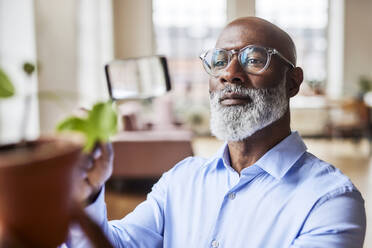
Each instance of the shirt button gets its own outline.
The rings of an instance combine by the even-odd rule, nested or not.
[[[212,243],[212,247],[215,248],[219,247],[219,242],[217,240],[213,240]]]
[[[237,193],[233,192],[228,195],[228,196],[230,200],[231,200],[235,199],[236,195],[236,194]]]

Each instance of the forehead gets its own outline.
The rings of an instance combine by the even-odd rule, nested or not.
[[[273,38],[270,30],[268,30],[258,27],[246,25],[233,25],[225,28],[221,33],[216,43],[215,47],[220,48],[229,49],[239,49],[248,45],[252,45],[253,44],[262,46],[267,47],[271,47],[275,48],[275,44],[272,42]]]

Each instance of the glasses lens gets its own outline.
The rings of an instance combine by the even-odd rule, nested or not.
[[[262,71],[265,67],[268,59],[268,55],[267,50],[261,47],[251,46],[249,46],[240,52],[239,57],[240,62],[245,71],[247,72],[256,74],[262,72]]]
[[[229,55],[227,51],[222,49],[210,49],[206,54],[203,61],[204,62],[204,66],[208,73],[212,74],[213,75],[218,75],[220,71],[221,70],[223,69],[228,65],[229,61]]]

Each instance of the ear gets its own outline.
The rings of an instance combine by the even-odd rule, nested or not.
[[[287,85],[288,91],[288,95],[290,98],[294,96],[298,93],[300,86],[303,81],[303,72],[302,68],[298,67],[296,67],[288,71],[287,77],[288,77]]]

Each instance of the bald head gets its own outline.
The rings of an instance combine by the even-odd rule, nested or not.
[[[237,41],[243,47],[247,45],[254,44],[277,49],[281,53],[294,64],[296,65],[296,51],[295,46],[293,41],[288,34],[277,26],[263,19],[256,17],[243,17],[245,18],[240,18],[233,21],[226,26],[221,33],[217,41],[216,46],[217,47],[229,48],[230,45],[233,46],[237,44]]]

